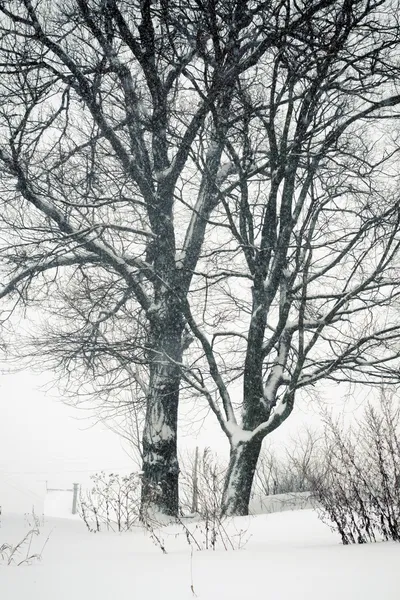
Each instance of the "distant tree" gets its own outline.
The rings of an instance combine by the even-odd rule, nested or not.
[[[300,40],[314,14],[335,2],[312,2],[303,10],[289,10],[290,4],[233,0],[196,1],[152,0],[76,0],[66,3],[37,0],[5,0],[0,3],[0,144],[2,216],[1,265],[3,285],[0,297],[10,296],[46,311],[48,333],[37,337],[37,346],[60,363],[71,380],[76,379],[83,364],[98,387],[113,391],[132,384],[138,364],[147,375],[146,413],[143,437],[143,502],[151,498],[155,509],[174,515],[178,510],[177,420],[182,358],[191,341],[185,307],[189,295],[196,295],[196,268],[212,214],[229,192],[221,196],[220,187],[235,172],[235,165],[225,164],[228,140],[231,147],[246,129],[251,113],[262,109],[256,98],[262,72],[270,59],[289,40]],[[245,167],[230,184],[231,191],[268,167],[248,154]],[[254,86],[250,104],[245,100]],[[259,72],[256,68],[263,58],[264,65]]]
[[[249,118],[237,124],[236,135],[228,138],[225,152],[239,178],[229,176],[219,187],[220,201],[214,212],[205,246],[196,273],[197,296],[186,303],[185,317],[196,340],[191,347],[182,376],[207,399],[230,443],[231,452],[223,499],[224,514],[246,514],[254,475],[263,439],[278,427],[291,415],[297,395],[322,381],[357,382],[370,386],[399,383],[400,325],[398,320],[400,223],[398,132],[400,31],[397,2],[346,1],[342,2],[280,3],[279,19],[288,23],[305,15],[310,6],[317,8],[294,33],[283,36],[280,43],[271,47],[257,66],[242,81],[237,102],[247,107]],[[249,172],[263,162],[266,166],[251,177]]]

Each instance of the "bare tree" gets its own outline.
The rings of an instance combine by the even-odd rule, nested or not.
[[[290,415],[297,391],[323,379],[397,382],[398,324],[392,310],[399,292],[397,271],[398,229],[396,117],[399,37],[397,2],[357,0],[270,3],[227,0],[208,2],[77,0],[66,7],[43,0],[12,0],[1,2],[1,185],[3,202],[1,258],[4,285],[0,294],[45,306],[65,323],[52,320],[48,351],[63,358],[69,373],[82,360],[93,369],[93,377],[117,388],[122,378],[129,386],[136,363],[148,371],[145,426],[143,437],[143,498],[157,498],[156,509],[174,515],[178,509],[177,414],[180,388],[184,384],[206,397],[231,443],[231,459],[225,488],[224,512],[247,513],[251,485],[262,440]]]
[[[222,508],[226,514],[246,514],[254,475],[263,439],[289,418],[299,391],[313,388],[319,381],[358,382],[370,385],[399,383],[400,327],[398,320],[400,219],[398,185],[399,172],[397,134],[400,31],[396,2],[347,1],[303,4],[287,2],[280,4],[279,18],[289,23],[305,15],[310,5],[316,9],[291,36],[288,32],[241,83],[237,103],[248,107],[249,119],[238,124],[236,135],[227,140],[226,153],[239,176],[239,182],[229,178],[219,186],[220,201],[213,214],[212,236],[207,241],[208,259],[199,261],[196,273],[197,299],[188,298],[184,313],[196,341],[186,359],[183,377],[204,395],[229,440],[231,452]],[[252,178],[248,172],[264,160],[265,168]],[[259,83],[256,89],[251,86],[254,76]]]
[[[49,331],[37,344],[62,361],[62,365],[72,379],[81,361],[92,370],[93,379],[115,389],[122,384],[130,386],[134,363],[148,368],[148,395],[143,440],[143,497],[155,497],[147,489],[158,488],[157,510],[176,515],[178,508],[178,465],[176,447],[177,417],[182,357],[190,342],[185,308],[211,215],[222,200],[219,188],[235,171],[235,165],[225,164],[228,138],[232,145],[258,106],[256,88],[250,105],[244,101],[254,80],[255,89],[260,76],[253,70],[273,47],[276,54],[287,38],[299,38],[314,14],[335,3],[320,1],[290,15],[284,3],[217,0],[205,3],[195,0],[75,0],[66,4],[42,0],[6,0],[0,3],[0,93],[2,232],[1,254],[3,285],[0,294],[46,309]],[[240,165],[240,183],[263,172],[265,164],[247,157],[246,173]],[[239,185],[238,172],[230,182],[233,189]]]

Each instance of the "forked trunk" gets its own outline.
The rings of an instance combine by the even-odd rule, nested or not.
[[[253,440],[248,442],[241,442],[236,445],[231,445],[230,460],[225,482],[222,504],[222,514],[226,516],[243,515],[248,515],[250,498],[255,471],[261,449],[262,441]]]

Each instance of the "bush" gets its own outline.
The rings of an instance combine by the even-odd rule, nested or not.
[[[20,566],[26,564],[31,564],[36,561],[40,561],[50,536],[49,534],[43,544],[40,552],[32,552],[32,543],[34,538],[41,535],[40,527],[43,524],[33,510],[31,515],[25,514],[25,520],[29,526],[29,530],[26,534],[17,544],[3,543],[0,547],[0,564],[4,564],[8,566],[15,565]]]
[[[135,526],[139,526],[146,530],[153,542],[163,553],[167,553],[165,539],[169,536],[184,536],[188,544],[195,550],[214,550],[221,548],[228,550],[241,549],[247,541],[245,530],[236,530],[232,533],[228,533],[225,520],[220,517],[220,505],[222,490],[222,481],[217,460],[207,449],[203,454],[199,468],[198,493],[199,511],[183,517],[161,521],[159,515],[153,515],[150,510],[140,512],[140,474],[133,474],[124,477],[113,473],[108,475],[103,472],[91,476],[93,486],[80,496],[79,513],[90,532],[113,531],[123,532],[130,531]],[[174,526],[172,534],[166,527],[173,522]]]
[[[181,457],[180,495],[182,515],[191,516],[197,515],[206,520],[211,518],[220,512],[225,474],[227,467],[225,464],[220,462],[218,456],[212,453],[210,448],[205,448],[201,454],[197,450],[195,455],[188,454],[183,460]]]
[[[107,475],[103,472],[90,476],[93,483],[92,488],[83,493],[81,489],[79,508],[79,513],[90,532],[99,532],[103,529],[120,532],[130,531],[139,519],[140,487],[140,475],[133,473],[127,476],[122,476],[112,473]]]
[[[306,474],[318,505],[319,517],[340,534],[343,544],[373,542],[380,539],[400,541],[400,410],[390,398],[382,394],[381,406],[379,410],[369,405],[356,427],[346,429],[339,423],[329,418],[325,419],[325,433],[319,451],[306,470]]]

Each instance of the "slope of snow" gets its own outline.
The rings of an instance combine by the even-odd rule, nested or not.
[[[35,540],[33,550],[40,549],[50,530],[52,532],[40,563],[22,566],[0,567],[0,599],[5,600],[105,600],[113,599],[188,600],[194,597],[191,587],[192,580],[196,597],[205,600],[240,600],[263,597],[272,600],[398,600],[400,579],[399,571],[400,545],[393,543],[380,543],[362,546],[341,546],[338,537],[319,521],[312,509],[233,519],[228,526],[232,534],[240,530],[246,530],[246,537],[251,536],[245,549],[234,552],[192,552],[178,526],[171,526],[161,532],[168,554],[164,556],[141,529],[128,534],[105,533],[88,534],[82,522],[71,520],[47,519],[40,538]],[[22,517],[3,515],[0,531],[0,547],[5,541],[16,543],[27,531],[27,525]]]

